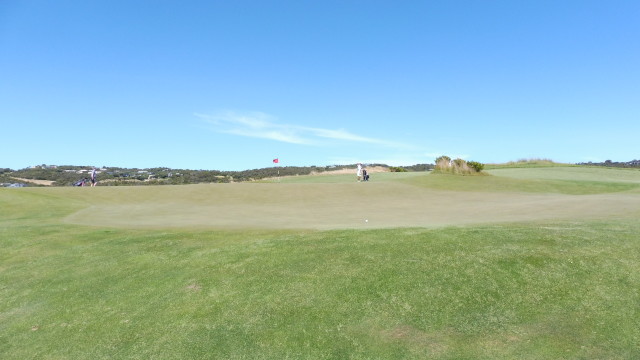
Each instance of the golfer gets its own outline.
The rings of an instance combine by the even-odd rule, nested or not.
[[[357,181],[360,182],[362,177],[362,165],[363,164],[359,163],[357,165]]]
[[[91,180],[91,185],[92,187],[96,186],[97,182],[96,175],[96,168],[94,167],[91,173],[90,182]]]

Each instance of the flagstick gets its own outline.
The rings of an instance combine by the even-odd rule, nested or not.
[[[277,174],[277,182],[280,182],[279,171],[279,158],[275,158],[273,161],[275,164],[276,162]]]

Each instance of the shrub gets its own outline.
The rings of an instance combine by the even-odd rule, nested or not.
[[[459,175],[474,175],[479,173],[484,169],[484,165],[478,162],[472,161],[468,162],[464,160],[459,158],[452,160],[447,156],[441,156],[436,159],[435,171],[437,172],[454,174]]]
[[[467,161],[467,165],[473,169],[477,172],[481,172],[484,168],[484,164],[474,161]]]
[[[435,159],[435,164],[437,164],[443,162],[449,163],[451,162],[451,158],[445,155],[444,155]]]
[[[461,168],[465,166],[466,162],[465,160],[458,158],[454,160],[453,159],[453,163],[458,167],[462,167]]]
[[[448,168],[449,170],[451,166],[451,158],[447,156],[444,155],[437,158],[436,157],[435,164],[435,169],[436,171],[440,171],[447,172]]]

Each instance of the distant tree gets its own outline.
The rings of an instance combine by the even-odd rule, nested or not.
[[[434,167],[434,165],[430,164],[417,164],[415,165],[402,167],[408,171],[413,172],[428,171],[433,169]]]

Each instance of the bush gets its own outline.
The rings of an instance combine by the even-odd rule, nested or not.
[[[436,159],[435,171],[442,173],[447,173],[459,175],[474,175],[480,173],[484,168],[484,164],[478,163],[480,162],[470,161],[468,162],[462,159],[458,158],[452,161],[449,156],[441,156]]]
[[[451,166],[451,158],[447,156],[444,155],[437,158],[436,157],[435,164],[435,170],[438,171],[443,171],[445,172],[449,170]]]
[[[465,160],[458,158],[454,160],[453,159],[453,163],[458,167],[463,168],[465,166],[466,162]]]
[[[435,164],[437,165],[439,163],[444,162],[449,163],[451,162],[451,158],[445,155],[444,155],[435,159]]]
[[[474,161],[467,161],[467,165],[473,169],[477,172],[481,172],[484,168],[484,164]]]

